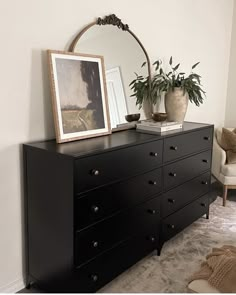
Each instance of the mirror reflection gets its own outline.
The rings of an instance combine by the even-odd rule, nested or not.
[[[130,96],[133,94],[129,86],[130,82],[135,79],[135,72],[146,77],[148,75],[148,71],[147,67],[140,68],[141,66],[146,59],[146,57],[141,47],[128,31],[123,31],[115,26],[109,25],[102,26],[94,25],[81,36],[75,48],[74,52],[98,55],[102,55],[104,58],[109,107],[111,123],[112,128],[116,128],[120,124],[127,123],[124,117],[128,114],[140,113],[141,115],[140,119],[145,119],[145,118],[142,108],[140,111],[136,104],[136,98]]]

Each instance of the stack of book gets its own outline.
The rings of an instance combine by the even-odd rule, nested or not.
[[[141,122],[137,124],[136,129],[138,132],[159,134],[163,132],[172,131],[172,130],[181,129],[183,126],[183,124],[178,122],[160,122],[150,121],[146,120],[148,121],[141,121]]]

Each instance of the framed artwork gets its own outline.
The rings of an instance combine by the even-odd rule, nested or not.
[[[53,112],[56,135],[56,139],[58,143],[104,135],[111,133],[110,121],[108,108],[107,93],[105,79],[104,61],[102,56],[79,54],[68,52],[48,50],[48,55],[50,78],[52,97]]]

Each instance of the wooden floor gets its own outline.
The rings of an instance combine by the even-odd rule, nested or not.
[[[217,182],[216,182],[212,184],[212,200],[213,202],[216,197],[217,196],[222,196],[223,192],[223,187]],[[30,289],[23,289],[16,293],[44,293],[41,289],[41,291],[35,287],[32,286]],[[231,201],[235,201],[236,203],[236,190],[229,190],[228,193],[228,197],[227,199]],[[222,201],[223,203],[223,200]],[[227,207],[227,204],[226,205]]]

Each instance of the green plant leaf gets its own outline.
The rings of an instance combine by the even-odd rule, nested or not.
[[[144,63],[140,66],[143,67],[148,63],[145,61],[146,62],[142,62]]]
[[[180,64],[180,63],[176,65],[173,69],[175,71],[179,68]]]
[[[159,60],[158,60],[154,62],[153,65],[159,64]]]
[[[173,60],[171,55],[169,62],[170,65],[172,65]]]
[[[192,68],[193,70],[196,66],[197,68],[197,65],[201,62],[198,62],[192,66]]]

